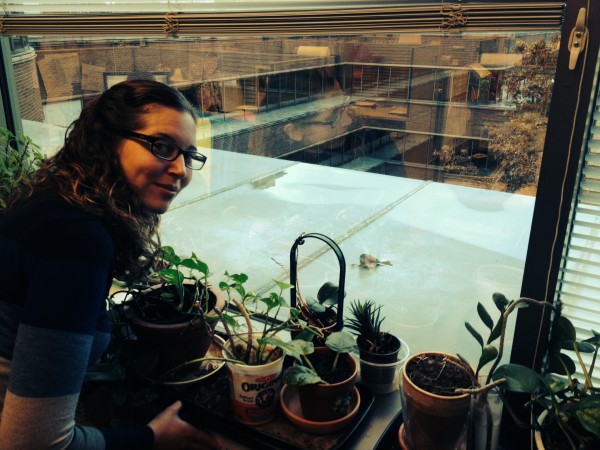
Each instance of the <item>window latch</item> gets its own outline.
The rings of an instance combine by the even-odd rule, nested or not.
[[[582,7],[579,11],[575,27],[571,31],[568,45],[568,49],[570,53],[569,64],[569,70],[575,70],[578,58],[580,54],[586,46],[588,39],[588,30],[585,25],[586,17],[586,9]]]

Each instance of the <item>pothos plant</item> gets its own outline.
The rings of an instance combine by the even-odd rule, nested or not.
[[[207,264],[202,261],[192,252],[191,256],[183,258],[176,254],[173,248],[169,246],[162,246],[158,253],[158,269],[153,273],[143,283],[135,283],[128,287],[126,302],[137,316],[147,321],[155,323],[167,323],[181,320],[181,317],[201,317],[208,313],[213,306],[210,301],[208,280],[209,270]],[[114,297],[117,293],[110,297]]]

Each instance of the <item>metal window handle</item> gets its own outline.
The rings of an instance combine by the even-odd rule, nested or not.
[[[578,58],[580,54],[586,46],[588,39],[588,30],[585,24],[586,22],[586,8],[580,8],[574,29],[572,29],[569,40],[568,47],[570,53],[569,64],[569,70],[575,70]]]

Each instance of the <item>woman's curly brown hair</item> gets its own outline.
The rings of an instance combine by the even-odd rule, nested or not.
[[[129,185],[120,166],[117,150],[122,138],[112,131],[116,129],[133,131],[145,126],[145,115],[151,114],[153,106],[159,105],[190,113],[196,121],[194,109],[181,93],[164,84],[149,80],[132,80],[119,83],[85,105],[78,119],[71,124],[67,131],[64,146],[39,169],[30,187],[21,192],[21,198],[47,191],[56,192],[69,203],[80,207],[98,217],[107,227],[114,241],[116,254],[115,276],[128,281],[139,279],[153,263],[160,241],[157,231],[160,216],[145,209],[136,193]]]

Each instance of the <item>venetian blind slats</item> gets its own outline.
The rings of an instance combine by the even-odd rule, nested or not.
[[[454,30],[546,30],[559,29],[563,20],[564,2],[490,2],[457,4],[441,3],[421,3],[379,2],[369,6],[366,2],[225,2],[196,4],[188,2],[173,3],[177,8],[168,9],[161,13],[149,12],[166,7],[151,3],[128,2],[136,13],[124,13],[127,2],[106,2],[107,13],[94,12],[92,6],[102,2],[82,3],[59,12],[53,9],[61,5],[36,5],[38,12],[34,13],[32,7],[25,2],[14,2],[6,8],[5,16],[0,19],[0,31],[6,35],[155,35],[159,34],[204,36],[275,35],[336,35]],[[72,12],[76,7],[85,12]]]
[[[592,115],[592,120],[581,176],[580,186],[574,205],[573,225],[566,242],[561,272],[557,294],[565,306],[564,314],[571,319],[576,329],[578,339],[585,339],[592,336],[592,330],[600,331],[600,106],[598,100]],[[600,382],[600,378],[596,375],[596,382]]]

